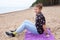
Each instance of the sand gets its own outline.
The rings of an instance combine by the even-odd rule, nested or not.
[[[23,40],[24,38],[25,31],[21,33],[15,37],[13,38],[6,36],[5,32],[10,30],[14,30],[20,26],[24,20],[29,20],[34,23],[35,18],[34,20],[35,16],[35,14],[33,10],[33,8],[31,8],[26,10],[20,11],[11,12],[4,14],[0,14],[0,40]],[[52,6],[48,7],[44,7],[42,11],[44,15],[46,18],[46,26],[49,28],[51,28],[51,31],[53,35],[54,35],[56,40],[60,40],[60,6]]]

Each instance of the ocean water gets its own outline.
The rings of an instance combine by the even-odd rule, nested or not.
[[[23,8],[25,7],[0,7],[0,14],[8,13],[9,12],[18,11],[28,9],[30,7]]]
[[[0,0],[0,14],[3,14],[4,13],[16,11],[28,9],[33,3],[34,2],[37,0]]]

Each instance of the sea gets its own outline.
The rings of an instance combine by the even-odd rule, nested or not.
[[[23,10],[30,8],[30,6],[37,0],[0,0],[0,14],[2,14],[10,12]]]

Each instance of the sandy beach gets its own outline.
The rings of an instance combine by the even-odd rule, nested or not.
[[[20,32],[20,35],[17,35],[17,36],[13,38],[6,36],[5,32],[10,30],[14,30],[21,25],[24,20],[29,20],[34,23],[35,18],[34,20],[35,16],[35,14],[33,10],[33,8],[29,8],[31,9],[28,9],[21,11],[10,12],[5,14],[0,14],[0,40],[23,40],[24,38],[25,31],[24,30],[21,34]],[[44,7],[42,11],[46,19],[46,26],[51,29],[52,34],[54,35],[56,40],[60,40],[60,6],[50,6],[48,7]]]

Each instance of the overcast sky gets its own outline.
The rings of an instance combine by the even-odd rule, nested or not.
[[[32,4],[32,3],[36,1],[37,0],[0,0],[0,13],[3,13],[12,11],[17,10],[21,10],[29,8]]]

